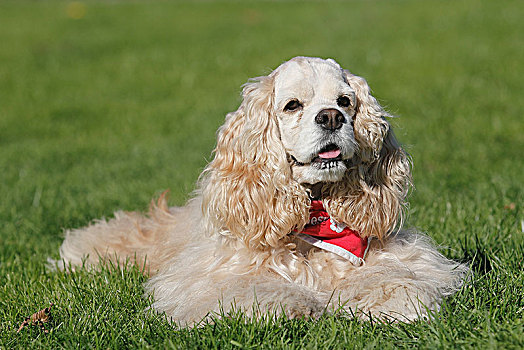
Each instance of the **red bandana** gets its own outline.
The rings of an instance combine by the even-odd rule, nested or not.
[[[313,200],[311,204],[310,213],[310,220],[301,233],[297,233],[297,237],[317,247],[331,252],[350,260],[351,263],[357,266],[362,265],[369,246],[367,237],[363,239],[357,232],[352,230],[342,223],[335,222],[328,214],[320,200]]]

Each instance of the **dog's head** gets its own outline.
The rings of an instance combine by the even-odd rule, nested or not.
[[[316,184],[320,189],[320,195],[330,215],[340,222],[344,222],[364,236],[383,237],[394,228],[399,219],[410,182],[410,170],[408,158],[396,141],[385,117],[389,116],[371,95],[366,81],[342,69],[335,61],[316,58],[297,57],[283,64],[269,75],[255,79],[244,86],[242,104],[236,112],[228,114],[225,124],[220,128],[214,158],[205,171],[202,180],[203,209],[208,229],[235,239],[239,238],[251,247],[276,246],[282,238],[295,229],[301,230],[307,220],[311,185]]]
[[[356,92],[348,83],[343,71],[334,61],[317,59],[296,58],[280,66],[274,73],[274,98],[273,113],[276,117],[279,126],[281,142],[289,158],[295,180],[302,183],[335,182],[341,180],[358,148],[353,131],[354,119],[356,115]]]

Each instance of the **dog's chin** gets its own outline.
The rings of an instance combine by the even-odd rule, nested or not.
[[[341,181],[347,169],[346,163],[342,160],[336,160],[338,161],[324,162],[314,162],[307,164],[300,165],[296,164],[292,164],[292,169],[293,177],[297,182],[307,184],[314,184],[320,182],[336,182]]]

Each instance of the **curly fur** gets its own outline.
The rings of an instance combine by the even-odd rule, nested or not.
[[[346,172],[343,181],[328,184],[326,202],[332,216],[341,222],[347,223],[365,236],[373,236],[381,239],[392,232],[399,219],[406,204],[405,200],[410,186],[412,186],[409,159],[398,143],[389,124],[384,117],[389,116],[370,93],[369,87],[364,79],[345,71],[347,81],[356,90],[357,100],[357,111],[355,119],[355,137],[360,147],[355,161],[356,165],[351,171]]]
[[[243,91],[244,100],[238,110],[227,115],[225,124],[219,129],[214,159],[204,171],[201,180],[202,205],[204,222],[208,225],[205,232],[218,232],[224,236],[242,240],[245,244],[254,249],[278,246],[283,238],[296,227],[302,227],[307,220],[309,202],[307,194],[298,182],[293,180],[285,151],[279,141],[279,131],[271,111],[272,78],[263,77],[254,82],[246,84]]]
[[[299,57],[283,64],[269,75],[252,80],[244,86],[242,102],[238,110],[227,115],[224,125],[219,129],[214,158],[202,173],[196,195],[184,208],[168,207],[164,196],[152,205],[148,217],[138,213],[116,212],[114,219],[97,221],[87,228],[68,231],[59,252],[65,264],[79,265],[84,261],[95,266],[101,257],[121,262],[130,258],[146,262],[144,267],[151,276],[145,287],[154,297],[153,307],[183,325],[192,325],[220,309],[227,311],[235,306],[252,315],[254,310],[284,312],[290,317],[319,316],[326,310],[332,310],[340,305],[360,317],[392,318],[405,321],[426,317],[431,310],[437,310],[443,299],[457,291],[463,282],[467,267],[446,258],[421,234],[400,229],[408,191],[411,185],[410,159],[398,143],[386,119],[388,115],[372,95],[365,80],[344,70],[333,60]],[[357,268],[342,258],[299,241],[289,233],[303,228],[307,221],[312,196],[320,196],[330,216],[366,236],[375,237],[363,266]],[[339,143],[344,161],[338,162],[334,170],[319,170],[311,159],[327,139]],[[340,130],[326,133],[314,121],[314,115],[322,108],[337,108],[346,120]],[[299,112],[281,108],[289,99],[299,96],[305,101]],[[346,94],[352,105],[343,108],[335,105],[336,94]],[[312,136],[305,141],[302,132]]]

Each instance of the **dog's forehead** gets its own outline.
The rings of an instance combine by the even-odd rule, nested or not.
[[[342,90],[350,88],[342,75],[342,70],[334,61],[322,60],[318,59],[314,60],[304,60],[296,60],[288,61],[276,70],[275,83],[275,96],[277,100],[289,98],[289,94],[296,94],[296,97],[312,97],[319,94],[324,95],[338,94]]]

